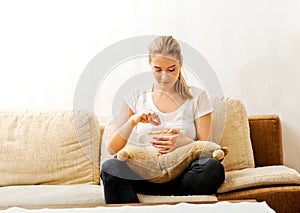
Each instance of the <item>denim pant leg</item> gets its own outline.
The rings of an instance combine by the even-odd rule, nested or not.
[[[188,168],[182,175],[181,188],[183,194],[188,195],[204,195],[215,194],[217,190],[221,185],[224,181],[225,177],[224,168],[222,164],[217,160],[213,158],[201,158],[193,161]]]
[[[186,171],[185,171],[178,177],[170,182],[158,184],[149,182],[149,181],[141,179],[138,175],[131,170],[126,163],[114,158],[104,162],[102,166],[101,177],[103,181],[105,200],[107,204],[112,203],[137,203],[139,200],[136,193],[140,193],[156,195],[191,195],[210,194],[214,194],[223,182],[225,178],[223,165],[218,161],[211,158],[197,159],[192,162]]]
[[[128,203],[138,203],[139,200],[136,193],[139,193],[153,195],[177,195],[181,194],[180,188],[181,178],[179,177],[176,179],[169,182],[163,183],[153,183],[148,181],[141,178],[129,168],[126,162],[114,158],[108,160],[103,163],[101,171],[101,177],[103,182],[104,188],[104,192],[105,200],[107,204]]]
[[[138,198],[130,182],[139,178],[128,166],[125,162],[114,158],[108,160],[103,163],[101,170],[101,176],[103,183],[104,187],[104,191],[105,201],[107,204],[130,203],[135,203],[139,202]]]

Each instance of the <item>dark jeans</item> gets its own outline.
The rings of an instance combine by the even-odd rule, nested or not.
[[[118,203],[138,203],[139,201],[137,193],[156,195],[205,195],[214,194],[223,182],[225,178],[223,165],[215,159],[211,158],[202,158],[194,160],[186,170],[177,178],[166,183],[153,183],[146,180],[143,180],[129,168],[125,161],[121,161],[115,158],[105,161],[102,166],[101,175],[104,186],[104,190],[105,200],[107,204]]]

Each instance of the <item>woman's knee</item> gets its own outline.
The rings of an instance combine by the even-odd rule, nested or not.
[[[207,160],[206,167],[209,169],[218,170],[222,171],[220,170],[224,171],[224,167],[223,167],[222,163],[214,158],[210,158]]]
[[[113,171],[114,170],[113,166],[115,163],[113,162],[117,159],[108,159],[110,160],[106,160],[101,166],[101,171],[100,175],[102,180],[105,181],[106,181],[112,178],[113,176],[114,178]]]
[[[212,194],[216,192],[216,191],[224,181],[225,178],[223,165],[217,160],[212,158],[198,159],[193,161],[190,166],[186,173],[184,174],[182,182],[182,187],[186,194]]]
[[[139,177],[130,169],[125,161],[121,161],[115,158],[114,158],[107,160],[102,164],[101,169],[101,177],[104,181],[105,177],[110,177],[112,176],[123,179],[130,179],[134,180],[135,179],[139,179]]]
[[[101,170],[107,172],[111,171],[109,170],[114,170],[115,168],[113,167],[118,167],[119,161],[118,159],[114,158],[110,159],[109,159],[105,161],[104,162],[101,166]]]
[[[221,162],[211,157],[207,163],[205,170],[206,175],[212,180],[214,180],[219,186],[224,182],[225,178],[225,176],[224,167]]]

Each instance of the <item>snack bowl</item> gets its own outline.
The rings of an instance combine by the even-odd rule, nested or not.
[[[151,131],[145,134],[140,135],[139,138],[139,144],[142,146],[150,146],[154,147],[153,146],[151,143],[152,140],[153,142],[153,137],[157,137],[168,134],[170,133],[170,129],[163,129],[165,130],[157,131]]]

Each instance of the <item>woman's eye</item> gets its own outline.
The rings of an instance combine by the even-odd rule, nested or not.
[[[161,72],[163,70],[157,69],[155,69],[155,72]],[[176,69],[170,69],[167,71],[172,72],[176,71],[174,70]]]

